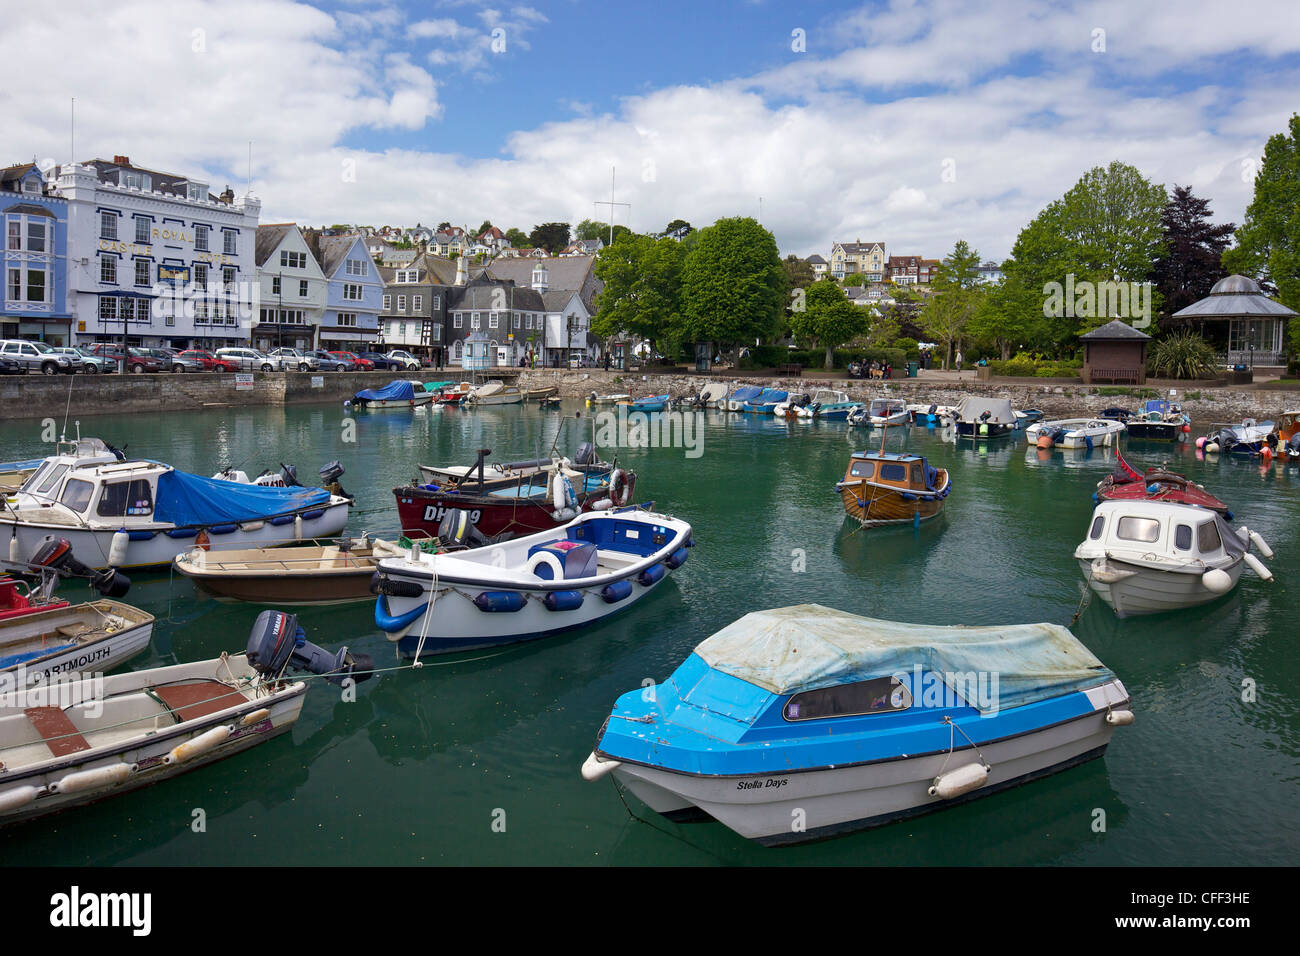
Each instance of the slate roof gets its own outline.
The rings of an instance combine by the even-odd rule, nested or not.
[[[1090,332],[1080,336],[1081,341],[1149,341],[1150,337],[1122,320],[1116,319]]]
[[[1247,277],[1234,274],[1218,281],[1212,289],[1209,295],[1175,313],[1173,318],[1204,318],[1213,319],[1254,316],[1283,318],[1298,315],[1295,311],[1267,297],[1255,281]]]
[[[531,287],[533,269],[539,265],[544,265],[548,271],[548,291],[578,292],[590,313],[595,313],[591,300],[603,285],[592,274],[594,256],[566,256],[541,259],[523,258],[505,258],[494,260],[487,268],[488,274],[494,278],[513,281],[517,286]]]
[[[824,258],[817,254],[810,255],[806,261],[810,264],[825,264],[828,262]]]
[[[453,287],[448,294],[448,311],[478,310],[483,311],[493,311],[495,306],[494,293],[499,288],[506,290],[507,310],[538,312],[546,312],[541,294],[530,288],[521,288],[510,282],[496,281],[481,276],[462,287]]]
[[[297,228],[295,223],[261,225],[257,226],[255,249],[255,261],[258,266],[264,265],[279,246],[289,231]]]

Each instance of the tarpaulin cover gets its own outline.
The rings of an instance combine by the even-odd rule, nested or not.
[[[991,423],[1008,425],[1015,424],[1015,416],[1009,400],[971,396],[964,399],[959,407],[958,415],[960,420],[964,422],[973,422],[979,420],[986,410],[990,416],[985,420]]]
[[[702,642],[694,650],[710,667],[782,696],[877,677],[912,673],[916,664],[936,675],[978,673],[997,674],[998,699],[985,712],[1017,706],[1096,686],[1115,676],[1063,626],[1044,623],[1001,626],[931,626],[882,621],[811,604],[750,613]]]
[[[329,492],[320,488],[260,486],[204,477],[173,470],[161,474],[158,479],[154,515],[156,521],[172,523],[179,527],[194,527],[225,523],[258,520],[327,504],[331,498]]]
[[[415,392],[414,385],[408,380],[394,380],[381,389],[369,389],[358,392],[353,398],[368,401],[410,401],[414,396]]]

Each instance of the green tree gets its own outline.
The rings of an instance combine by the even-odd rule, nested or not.
[[[995,286],[990,287],[981,298],[966,328],[966,334],[981,345],[998,350],[1003,360],[1010,359],[1013,349],[1035,344],[1043,338],[1042,294],[1039,290],[1026,288],[1019,278],[1012,276]]]
[[[599,251],[594,266],[594,275],[605,284],[596,301],[597,312],[590,325],[594,334],[607,338],[623,332],[649,341],[652,347],[659,341],[678,341],[680,330],[681,272],[686,253],[680,244],[672,240],[630,235]]]
[[[1223,253],[1222,262],[1227,271],[1259,279],[1267,291],[1276,290],[1278,299],[1290,308],[1300,311],[1300,115],[1293,114],[1288,125],[1288,132],[1275,134],[1267,142],[1261,167],[1255,178],[1253,199],[1235,236],[1235,245]],[[1300,321],[1291,320],[1288,344],[1292,353],[1300,352]]]
[[[436,232],[447,232],[452,228],[451,224],[447,221],[443,221],[437,228]]]
[[[668,235],[679,230],[683,230],[683,236],[688,235],[693,231],[690,223],[682,219],[674,219],[666,225],[663,235]]]
[[[868,283],[865,274],[861,273],[852,273],[845,276],[842,283],[844,287],[857,287],[864,286]]]
[[[529,242],[532,246],[546,249],[549,253],[555,254],[570,244],[570,224],[557,222],[548,222],[534,227],[529,237]]]
[[[493,227],[493,224],[488,220],[484,220],[476,232],[475,237],[481,236]]]
[[[505,237],[512,247],[517,248],[523,248],[528,246],[530,242],[529,236],[517,227],[513,227],[505,231]]]
[[[814,342],[825,349],[825,368],[829,371],[834,369],[834,348],[868,332],[870,321],[868,310],[849,301],[842,288],[832,279],[824,279],[813,283],[804,290],[804,308],[794,308],[789,322],[796,338],[804,342]]]
[[[816,278],[809,263],[793,254],[789,254],[781,263],[786,276],[788,289],[806,288],[815,282]]]
[[[970,319],[976,314],[985,293],[979,287],[978,276],[979,254],[961,239],[956,243],[952,252],[942,260],[931,284],[933,292],[921,310],[920,321],[923,331],[945,346],[944,369],[951,364],[954,343],[959,342]]]
[[[688,246],[682,272],[682,319],[686,340],[733,345],[738,342],[753,343],[775,333],[782,318],[785,304],[786,280],[774,236],[752,218],[723,218],[699,232],[694,244]]]

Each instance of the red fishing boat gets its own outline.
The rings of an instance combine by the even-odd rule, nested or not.
[[[31,590],[25,583],[11,577],[0,575],[0,621],[31,614],[70,606],[68,601],[45,597]]]
[[[505,534],[517,536],[555,528],[573,519],[578,513],[624,506],[633,500],[636,475],[581,452],[577,463],[555,458],[548,467],[528,467],[515,470],[503,465],[488,466],[485,462],[490,450],[482,449],[475,465],[460,477],[450,476],[441,483],[414,484],[394,489],[403,533],[422,532],[436,538],[440,524],[450,513],[465,512],[481,534],[490,538]]]
[[[1127,464],[1117,449],[1117,462],[1115,470],[1100,482],[1093,500],[1135,500],[1160,501],[1193,505],[1217,512],[1230,521],[1233,514],[1228,505],[1185,476],[1158,466],[1150,467],[1141,475]]]

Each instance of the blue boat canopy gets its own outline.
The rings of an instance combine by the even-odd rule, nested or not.
[[[158,477],[154,516],[158,522],[170,522],[179,527],[193,527],[263,519],[328,504],[331,495],[325,489],[317,488],[261,486],[203,477],[171,469]]]
[[[368,401],[408,401],[414,398],[415,390],[412,382],[404,380],[394,380],[381,389],[370,389],[359,391],[353,399]]]
[[[911,674],[917,665],[939,676],[960,692],[949,675],[989,674],[997,677],[997,699],[979,710],[989,713],[1093,687],[1115,676],[1063,626],[1044,623],[1001,626],[933,626],[882,621],[811,604],[750,613],[702,642],[694,652],[712,668],[781,696],[878,677]],[[965,683],[963,675],[954,680]]]

